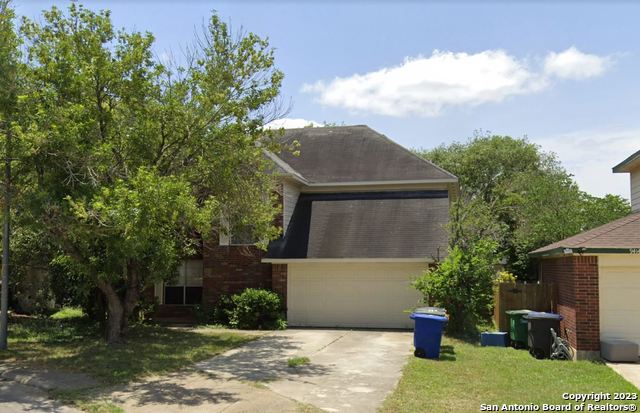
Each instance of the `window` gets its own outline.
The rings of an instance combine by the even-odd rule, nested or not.
[[[180,264],[175,279],[170,282],[166,282],[164,286],[164,304],[181,305],[191,305],[200,304],[202,300],[203,261],[200,259],[187,259]]]

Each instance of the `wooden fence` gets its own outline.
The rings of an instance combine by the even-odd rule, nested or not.
[[[495,288],[494,295],[494,319],[499,331],[509,331],[509,321],[505,311],[512,310],[527,309],[535,311],[557,312],[557,292],[555,284],[543,283],[501,283]]]

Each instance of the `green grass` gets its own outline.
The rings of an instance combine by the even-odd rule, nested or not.
[[[51,319],[58,320],[63,320],[81,318],[85,316],[85,315],[82,309],[77,307],[63,307],[58,311],[50,316]]]
[[[117,346],[107,346],[97,325],[85,319],[55,319],[37,318],[17,321],[10,323],[9,338],[9,350],[0,354],[0,359],[76,372],[86,373],[105,385],[125,383],[150,374],[158,374],[187,367],[191,364],[211,357],[253,339],[252,336],[219,331],[214,329],[181,330],[149,325],[135,325],[126,337],[126,342]]]
[[[481,404],[543,404],[569,404],[562,397],[562,393],[621,392],[639,393],[637,389],[604,364],[590,361],[569,362],[546,360],[537,360],[530,356],[527,351],[508,348],[485,347],[450,338],[444,338],[440,361],[411,358],[396,389],[384,402],[381,412],[407,413],[412,412],[479,412]]]
[[[289,358],[287,361],[288,367],[294,368],[299,366],[304,365],[310,362],[310,359],[307,357],[292,357],[294,358]]]

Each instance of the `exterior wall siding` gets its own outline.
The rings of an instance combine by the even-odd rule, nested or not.
[[[558,291],[558,312],[565,318],[561,323],[562,336],[566,338],[573,347],[580,352],[598,352],[600,347],[598,270],[598,256],[568,256],[544,259],[540,263],[540,269],[541,281],[555,283]]]
[[[631,171],[631,175],[630,179],[631,185],[631,198],[632,210],[635,212],[640,212],[640,167],[639,167]]]
[[[282,185],[282,193],[283,213],[282,222],[283,234],[286,233],[287,228],[290,221],[298,199],[300,192],[299,187],[292,183],[284,181]]]

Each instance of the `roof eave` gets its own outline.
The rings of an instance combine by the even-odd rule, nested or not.
[[[561,256],[569,256],[577,254],[581,255],[584,254],[623,254],[640,255],[640,244],[638,248],[628,247],[620,248],[622,247],[559,247],[542,251],[536,251],[529,253],[529,256],[533,258],[547,258]]]
[[[612,168],[613,173],[627,173],[631,172],[635,168],[640,166],[640,151],[636,152],[623,161],[617,165]]]

